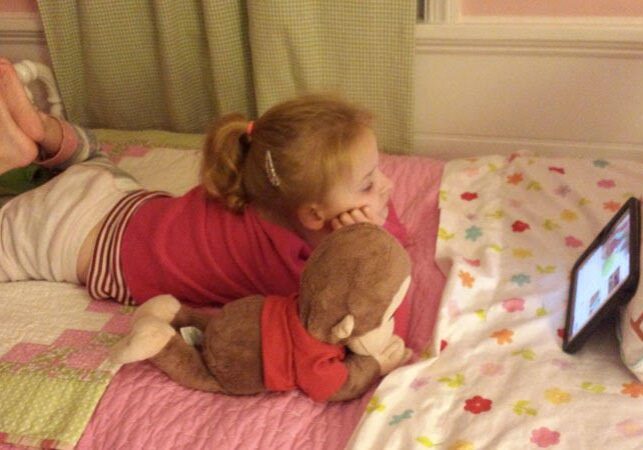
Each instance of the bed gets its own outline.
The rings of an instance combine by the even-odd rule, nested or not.
[[[192,391],[179,386],[148,363],[137,363],[118,368],[106,363],[107,348],[127,329],[130,310],[109,302],[90,301],[84,289],[69,285],[34,281],[0,285],[0,295],[12,309],[1,313],[0,343],[13,342],[2,347],[0,362],[6,366],[0,380],[12,395],[1,394],[0,427],[6,442],[64,448],[75,446],[79,449],[150,448],[298,448],[323,449],[343,447],[364,410],[368,397],[341,404],[325,405],[316,403],[297,392],[238,398]],[[438,222],[437,208],[438,188],[443,165],[440,161],[417,157],[384,156],[384,170],[399,184],[394,198],[402,221],[409,226],[411,243],[409,250],[415,261],[414,275],[417,280],[410,292],[412,304],[410,344],[419,353],[429,337],[444,279],[432,259]],[[98,130],[103,149],[118,165],[134,174],[146,187],[178,193],[184,192],[196,183],[200,137],[157,132],[133,133]],[[27,413],[18,404],[29,404],[39,412]],[[34,333],[18,332],[27,321]],[[34,299],[28,306],[22,298]],[[78,316],[74,319],[67,318],[68,312]],[[49,306],[46,312],[40,307],[43,303]],[[48,330],[46,324],[57,324]]]
[[[193,391],[177,385],[146,361],[118,367],[107,360],[109,349],[127,330],[133,309],[110,302],[92,301],[81,287],[38,281],[0,284],[0,449],[23,447],[94,449],[139,448],[170,449],[300,448],[311,449],[391,449],[434,448],[456,450],[547,448],[565,449],[640,448],[643,437],[643,387],[621,361],[613,327],[606,326],[574,357],[560,350],[569,269],[586,244],[628,195],[642,196],[643,162],[584,158],[546,158],[518,152],[509,156],[491,155],[445,162],[426,157],[383,155],[382,170],[397,184],[392,199],[409,234],[409,250],[413,263],[413,282],[407,298],[411,307],[408,344],[416,354],[413,362],[389,374],[360,399],[340,404],[319,404],[296,392],[236,398]],[[96,130],[104,150],[117,165],[135,175],[147,187],[180,194],[195,185],[201,136],[151,131],[131,132]]]

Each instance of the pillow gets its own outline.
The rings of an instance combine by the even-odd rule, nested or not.
[[[635,294],[628,304],[622,309],[619,324],[619,328],[618,332],[620,344],[620,349],[622,360],[638,379],[643,382],[643,286],[643,282],[639,281],[639,285]],[[642,250],[640,267],[643,267],[643,252]]]

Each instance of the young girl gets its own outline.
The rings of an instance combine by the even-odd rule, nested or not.
[[[379,170],[377,142],[371,127],[371,114],[357,107],[329,96],[306,96],[276,105],[252,123],[239,115],[228,115],[215,122],[208,132],[202,154],[201,184],[178,198],[162,192],[148,192],[99,153],[97,143],[88,131],[36,111],[27,99],[10,63],[0,62],[0,171],[4,171],[36,161],[47,167],[69,168],[42,186],[11,199],[0,211],[0,281],[39,279],[86,284],[91,296],[139,304],[158,294],[172,294],[180,300],[194,304],[219,304],[251,294],[272,294],[287,295],[297,290],[302,268],[311,251],[327,233],[351,223],[368,221],[386,227],[402,240],[403,230],[389,201],[393,183]]]

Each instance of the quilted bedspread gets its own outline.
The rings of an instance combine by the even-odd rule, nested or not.
[[[193,391],[177,385],[147,362],[125,365],[112,377],[114,369],[101,366],[109,344],[127,329],[128,311],[108,302],[91,302],[82,288],[56,283],[30,282],[0,285],[0,319],[3,329],[10,319],[5,315],[8,303],[27,331],[1,334],[0,378],[11,371],[27,374],[28,368],[59,367],[58,371],[39,370],[37,376],[48,383],[35,390],[29,380],[18,381],[26,386],[11,394],[13,403],[0,406],[0,449],[10,434],[34,435],[38,431],[38,439],[22,439],[22,444],[60,447],[73,446],[78,449],[202,449],[275,448],[338,449],[344,447],[367,405],[370,393],[355,401],[338,404],[319,404],[296,392],[235,397]],[[383,156],[383,169],[397,184],[393,200],[402,221],[408,227],[414,279],[408,296],[411,306],[408,344],[420,354],[431,335],[445,278],[434,263],[434,255],[438,223],[438,192],[443,162],[419,157]],[[196,184],[198,158],[198,137],[176,141],[177,136],[104,132],[98,134],[106,150],[118,165],[131,172],[148,188],[169,190],[177,195]],[[50,325],[47,338],[33,337],[39,327],[32,321],[54,297],[62,300],[59,307],[52,307],[58,315],[43,320]],[[58,384],[57,391],[46,387],[53,381]],[[5,301],[6,292],[13,292],[9,302]],[[6,378],[0,379],[4,396]],[[72,312],[78,315],[77,321],[70,318]],[[64,401],[68,408],[56,406]]]
[[[631,161],[541,158],[515,155],[509,158],[495,156],[452,161],[446,164],[440,195],[441,216],[436,257],[447,276],[433,346],[434,355],[398,370],[386,377],[374,394],[349,446],[354,449],[411,449],[434,448],[449,450],[514,449],[643,449],[643,387],[621,362],[614,324],[606,323],[579,352],[569,356],[561,350],[570,269],[579,255],[629,196],[643,196],[643,164]]]
[[[92,302],[82,288],[68,284],[31,281],[27,282],[0,284],[0,427],[0,442],[23,445],[62,448],[73,447],[82,434],[98,402],[118,367],[107,362],[108,349],[128,327],[128,317],[116,303]]]

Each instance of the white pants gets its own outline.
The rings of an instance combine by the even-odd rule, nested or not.
[[[77,262],[82,243],[89,233],[125,194],[142,188],[133,178],[113,165],[103,154],[89,160],[72,166],[40,187],[13,198],[0,209],[0,282],[32,279],[78,283]]]

